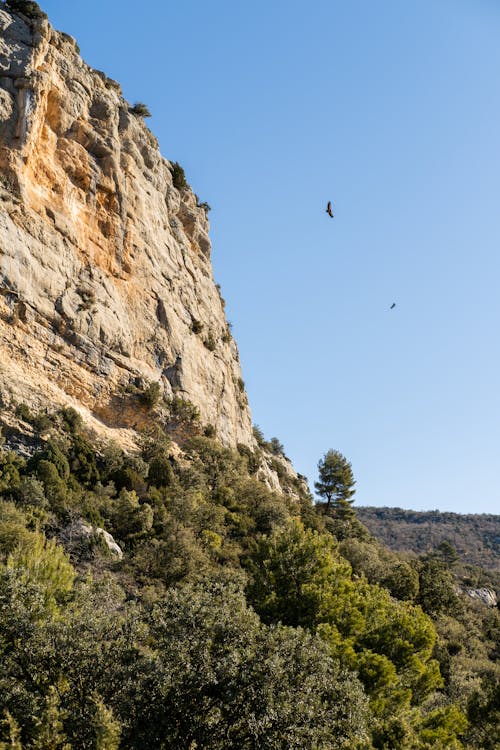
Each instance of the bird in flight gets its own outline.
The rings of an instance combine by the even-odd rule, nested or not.
[[[390,309],[394,309],[396,307],[396,303],[394,301],[390,307]]]
[[[326,211],[331,218],[334,218],[334,214],[333,214],[331,201],[328,201]]]

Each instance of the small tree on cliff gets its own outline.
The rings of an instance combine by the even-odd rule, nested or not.
[[[333,507],[341,516],[343,511],[348,512],[353,501],[351,499],[355,492],[353,488],[355,484],[351,465],[347,460],[339,451],[333,450],[329,450],[318,463],[319,477],[319,481],[315,483],[315,489],[320,496],[326,499],[326,509],[329,510],[333,501]]]
[[[147,105],[141,102],[136,102],[129,110],[131,114],[141,117],[145,117],[147,118],[151,117],[151,113]]]

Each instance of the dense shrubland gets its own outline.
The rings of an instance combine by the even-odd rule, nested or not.
[[[289,484],[283,493],[274,492],[256,478],[264,443],[256,452],[243,445],[233,452],[216,441],[212,431],[189,429],[194,416],[186,406],[171,404],[171,410],[186,427],[182,451],[173,447],[163,429],[144,437],[141,454],[125,455],[117,446],[96,444],[72,409],[38,416],[18,405],[17,417],[33,426],[33,448],[23,456],[3,445],[0,461],[0,748],[88,748],[283,749],[406,749],[493,748],[498,728],[498,612],[467,599],[456,588],[453,553],[404,558],[376,542],[356,517],[348,492],[354,481],[344,470],[344,486],[316,508],[302,482]],[[99,534],[78,535],[80,522],[110,532],[123,551],[123,559],[114,556]],[[283,448],[276,438],[267,451],[279,455]],[[146,407],[154,405],[156,393],[146,394]]]

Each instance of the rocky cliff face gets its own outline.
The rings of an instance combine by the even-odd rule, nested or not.
[[[200,409],[202,422],[213,424],[225,444],[252,443],[251,421],[239,365],[237,347],[229,332],[222,301],[212,275],[207,216],[189,188],[175,188],[170,163],[161,156],[155,138],[121,95],[119,85],[83,62],[73,39],[53,30],[46,19],[30,20],[1,7],[0,18],[0,394],[3,402],[23,401],[34,407],[50,404],[69,404],[85,413],[86,418],[117,433],[141,426],[148,416],[126,404],[126,388],[158,382],[166,398],[176,395],[192,401]]]

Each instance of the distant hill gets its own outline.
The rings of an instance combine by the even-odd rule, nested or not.
[[[434,511],[418,512],[399,508],[377,507],[360,507],[356,509],[359,520],[367,527],[374,536],[393,550],[414,552],[419,555],[434,551],[442,541],[447,541],[453,546],[464,562],[498,572],[500,571],[500,515],[486,514],[477,514],[463,515],[454,513]]]

